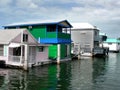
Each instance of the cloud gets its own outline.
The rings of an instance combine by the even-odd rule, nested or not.
[[[0,24],[8,23],[29,21],[42,20],[49,20],[49,19],[53,20],[57,20],[66,19],[71,22],[88,22],[97,26],[103,30],[109,33],[109,30],[113,31],[111,30],[115,28],[118,32],[118,23],[120,23],[120,1],[118,0],[73,0],[51,0],[0,0],[0,15],[1,13],[0,21],[1,19]]]
[[[36,4],[31,0],[16,0],[16,4],[15,2],[16,6],[17,7],[27,9],[29,8],[30,9],[38,8],[37,4]]]
[[[5,7],[9,6],[10,3],[12,3],[12,0],[0,0],[0,7]]]

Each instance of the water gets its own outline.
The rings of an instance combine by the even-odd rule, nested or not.
[[[25,72],[21,70],[15,69],[0,69],[0,90],[120,90],[120,53],[109,53],[109,56],[106,58],[96,58],[90,59],[92,58],[86,58],[86,59],[70,61],[62,63],[59,65],[54,65],[56,64],[42,66],[34,68],[29,70],[29,72]]]

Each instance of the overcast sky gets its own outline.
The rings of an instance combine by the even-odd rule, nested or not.
[[[39,21],[48,20],[63,20],[67,19],[70,23],[79,23],[87,22],[100,28],[100,31],[107,34],[109,36],[107,37],[116,38],[120,37],[120,0],[0,0],[0,26],[2,26],[8,24],[19,22]]]

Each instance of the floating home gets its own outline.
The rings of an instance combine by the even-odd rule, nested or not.
[[[71,30],[72,47],[72,52],[74,55],[78,55],[79,54],[83,56],[93,56],[94,51],[93,53],[93,51],[98,48],[99,48],[99,29],[95,26],[92,25],[88,23],[73,23],[72,26],[73,24],[73,28]],[[98,51],[97,52],[98,54]]]
[[[27,70],[28,67],[36,66],[41,64],[41,62],[45,62],[49,60],[48,57],[48,46],[43,44],[39,44],[35,39],[28,31],[29,30],[23,29],[8,29],[4,30],[0,30],[0,62],[3,62],[4,60],[4,64],[7,66],[14,66],[23,68]]]
[[[66,20],[62,20],[64,21],[50,22],[45,22],[29,23],[22,23],[7,25],[3,27],[6,29],[21,28],[26,28],[34,37],[39,43],[46,44],[52,44],[49,47],[49,51],[48,49],[49,55],[48,54],[49,59],[50,59],[54,61],[58,60],[57,61],[59,64],[60,60],[70,60],[71,58],[71,31],[72,25]]]
[[[108,47],[109,49],[109,51],[114,52],[119,52],[120,50],[120,40],[113,38],[108,38],[107,40],[103,42],[103,47]]]

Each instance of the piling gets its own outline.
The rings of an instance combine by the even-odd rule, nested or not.
[[[23,68],[26,72],[28,69],[28,59],[29,51],[29,47],[26,43],[25,48],[25,58]]]
[[[60,44],[58,44],[57,47],[58,51],[57,52],[57,64],[60,64]]]
[[[81,56],[80,58],[80,54],[78,54],[78,60],[80,60]]]
[[[81,52],[80,54],[80,43],[78,46],[78,59],[79,61],[81,57],[80,56]]]

